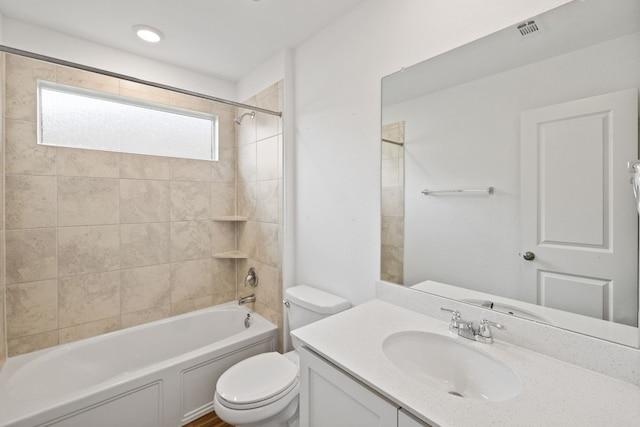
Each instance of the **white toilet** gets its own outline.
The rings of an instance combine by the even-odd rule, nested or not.
[[[298,426],[299,375],[298,343],[293,341],[294,350],[285,354],[274,352],[265,353],[248,358],[236,364],[223,373],[217,382],[214,403],[214,408],[217,416],[226,422],[238,427],[294,427]],[[312,287],[301,285],[284,290],[290,331],[349,308],[350,304],[347,300]]]

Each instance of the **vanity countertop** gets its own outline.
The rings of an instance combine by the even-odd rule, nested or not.
[[[500,334],[517,333],[513,331],[499,331],[493,344],[483,344],[452,335],[448,330],[448,323],[426,316],[380,300],[373,300],[325,319],[295,330],[292,334],[313,350],[403,408],[429,423],[443,427],[514,426],[635,426],[640,425],[640,387],[500,341]],[[515,371],[522,381],[522,389],[518,396],[510,400],[499,402],[482,401],[457,397],[423,384],[395,367],[384,355],[382,344],[387,336],[399,331],[424,331],[453,337],[462,343],[485,353],[501,361]]]

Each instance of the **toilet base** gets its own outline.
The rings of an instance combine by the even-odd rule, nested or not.
[[[217,394],[214,400],[214,404],[216,413],[219,418],[228,423],[232,424],[236,427],[298,427],[299,421],[299,415],[298,411],[299,405],[299,399],[297,387],[295,391],[296,396],[285,408],[273,415],[265,419],[261,419],[247,423],[243,422],[247,418],[242,410],[229,409],[220,405],[217,401]],[[256,411],[264,408],[251,409],[250,411]],[[249,417],[255,419],[255,416]]]
[[[269,419],[253,423],[236,425],[236,427],[298,427],[299,423],[298,398],[296,398],[284,411]]]

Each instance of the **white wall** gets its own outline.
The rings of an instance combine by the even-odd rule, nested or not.
[[[296,152],[295,157],[295,246],[296,282],[324,288],[357,303],[373,298],[375,292],[374,283],[379,277],[379,248],[380,80],[383,76],[567,2],[567,0],[514,0],[507,2],[496,0],[406,0],[399,2],[380,0],[367,0],[300,46],[295,51]]]
[[[184,89],[225,99],[233,100],[235,95],[235,84],[220,79],[128,53],[96,43],[81,39],[5,17],[1,28],[2,32],[0,36],[3,45],[14,48],[125,75],[148,81]]]
[[[275,55],[268,59],[251,72],[236,83],[236,92],[235,99],[241,102],[253,96],[257,93],[274,83],[285,78],[286,62],[291,53],[288,49],[283,49]]]

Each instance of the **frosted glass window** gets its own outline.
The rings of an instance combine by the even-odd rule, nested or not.
[[[218,118],[214,115],[71,86],[42,81],[38,81],[38,144],[57,146],[194,159],[217,160],[217,142]]]

